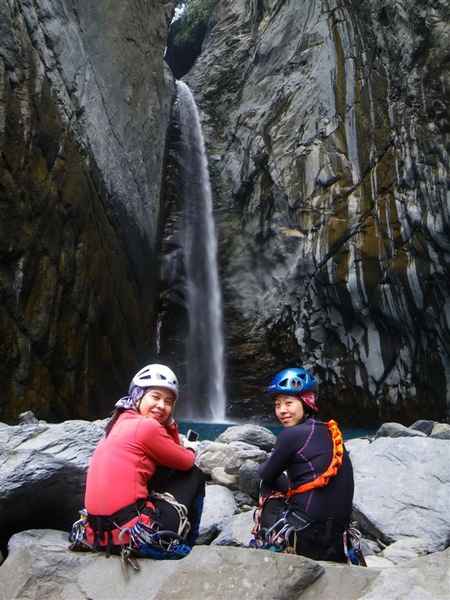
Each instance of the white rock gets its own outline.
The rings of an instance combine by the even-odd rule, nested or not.
[[[387,547],[382,551],[381,556],[389,560],[395,564],[400,564],[417,557],[426,555],[428,546],[427,542],[421,539],[415,538],[403,538]]]
[[[433,552],[445,548],[450,538],[450,525],[448,520],[450,491],[450,441],[418,437],[403,437],[399,438],[380,438],[351,455],[355,476],[355,493],[353,507],[353,514],[362,529],[381,539],[387,544],[404,537],[423,538],[428,544],[428,551]]]
[[[238,514],[231,517],[227,524],[217,538],[212,543],[212,545],[226,545],[247,547],[252,537],[251,532],[254,526],[254,522],[253,517],[254,511],[250,510]]]
[[[225,526],[231,516],[234,515],[237,509],[237,504],[233,493],[228,489],[219,485],[207,485],[203,511],[200,524],[199,533],[198,544],[209,543]]]
[[[370,555],[365,557],[365,562],[366,560],[367,567],[371,568],[382,569],[387,568],[391,568],[395,565],[393,562],[379,555]]]

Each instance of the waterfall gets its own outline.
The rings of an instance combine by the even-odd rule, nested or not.
[[[217,265],[217,242],[213,215],[212,196],[205,147],[197,109],[192,93],[186,84],[178,80],[178,115],[181,134],[180,164],[182,171],[182,196],[183,254],[185,274],[185,292],[189,322],[189,330],[186,341],[186,375],[187,381],[185,413],[187,418],[220,421],[225,420],[224,347],[222,325],[222,304]]]

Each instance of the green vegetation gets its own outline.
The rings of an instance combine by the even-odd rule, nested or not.
[[[184,8],[177,23],[176,32],[174,36],[174,44],[177,46],[194,42],[199,36],[199,32],[205,32],[212,12],[218,0],[189,0],[184,2],[179,3],[180,7]]]

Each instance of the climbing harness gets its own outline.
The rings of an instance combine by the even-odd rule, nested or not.
[[[295,554],[299,537],[314,543],[318,543],[328,549],[321,560],[327,560],[341,544],[340,540],[342,539],[343,548],[349,564],[367,566],[362,551],[362,535],[358,530],[352,527],[346,527],[330,518],[325,523],[313,521],[298,507],[289,507],[270,528],[259,528],[256,524],[252,532],[253,537],[249,544],[250,548],[270,550],[269,551]]]
[[[308,491],[318,487],[324,487],[329,482],[330,478],[334,477],[337,473],[342,464],[344,452],[344,446],[342,434],[337,424],[334,420],[326,422],[331,435],[333,447],[333,456],[331,462],[326,471],[315,479],[287,492],[287,497],[289,498],[296,494]]]
[[[163,500],[171,504],[173,508],[177,511],[179,519],[179,525],[177,533],[178,535],[182,535],[185,537],[190,533],[191,527],[188,519],[186,506],[178,502],[173,495],[167,492],[160,493],[158,492],[152,491],[150,495],[150,500],[155,499],[159,500]]]
[[[294,509],[290,507],[282,513],[279,519],[269,528],[260,528],[259,526],[261,513],[267,501],[273,498],[285,498],[285,494],[278,492],[262,497],[259,510],[254,512],[254,517],[255,525],[252,531],[253,537],[249,544],[251,548],[264,549],[276,552],[295,553],[295,549],[297,540],[297,535],[307,529],[312,525],[312,521],[302,514],[299,509]]]
[[[160,524],[156,521],[149,525],[139,520],[131,527],[122,529],[119,538],[122,546],[121,555],[122,570],[126,579],[128,579],[128,564],[136,571],[139,570],[138,557],[175,560],[185,557],[190,553],[192,547],[187,543],[186,538],[190,531],[191,527],[187,517],[187,508],[176,500],[172,494],[151,492],[150,499],[164,500],[173,506],[179,515],[179,524],[177,532],[160,529]],[[123,538],[126,533],[129,533],[129,544],[122,543]]]
[[[153,519],[156,515],[155,511],[152,507],[147,505],[146,500],[142,499],[135,502],[121,509],[110,515],[95,515],[87,513],[87,521],[92,531],[94,537],[92,547],[93,551],[105,550],[105,555],[108,559],[113,551],[114,544],[113,541],[113,531],[116,530],[122,531],[124,525],[137,518],[141,519],[143,514],[148,516]]]
[[[286,521],[286,513],[284,513],[278,521],[269,528],[261,528],[253,537],[248,546],[257,549],[265,549],[274,552],[282,552],[295,554],[295,550],[297,539],[297,534],[301,531],[309,527],[310,523],[306,522],[303,528],[299,529]]]
[[[144,557],[175,560],[182,558],[188,555],[192,547],[186,539],[191,529],[187,514],[187,508],[167,492],[163,493],[151,492],[149,500],[163,500],[169,503],[177,512],[179,519],[179,525],[176,532],[162,529],[160,523],[155,519],[157,512],[147,505],[145,500],[134,503],[109,516],[90,515],[85,509],[79,511],[81,517],[73,524],[70,538],[72,542],[69,548],[75,551],[101,550],[106,537],[105,556],[109,557],[113,549],[112,538],[112,530],[116,529],[120,531],[119,535],[121,564],[125,578],[128,579],[128,566],[132,567],[134,571],[139,571],[140,567],[137,558]],[[94,533],[94,545],[89,544],[86,538],[86,528],[89,523]],[[152,524],[146,524],[141,518],[142,513],[152,517]],[[137,515],[138,519],[131,527],[124,527],[124,524],[134,520]]]
[[[251,533],[254,535],[258,534],[260,522],[263,511],[266,504],[269,500],[274,499],[280,498],[285,499],[286,497],[285,493],[275,491],[270,494],[264,495],[260,495],[258,508],[254,510],[253,516],[253,520],[255,524]]]

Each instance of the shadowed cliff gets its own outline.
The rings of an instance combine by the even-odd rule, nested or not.
[[[161,186],[173,82],[163,62],[165,40],[174,2],[123,0],[108,4],[78,0],[74,2],[0,0],[0,182],[1,204],[0,229],[0,333],[1,337],[0,410],[3,419],[11,419],[27,409],[42,418],[53,419],[106,415],[111,409],[113,399],[122,394],[124,383],[153,350],[154,310],[157,280],[156,247],[161,218]]]

